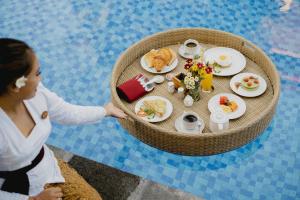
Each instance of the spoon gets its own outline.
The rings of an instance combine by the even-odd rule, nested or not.
[[[147,82],[146,83],[145,85],[156,83],[159,84],[163,82],[164,82],[164,77],[160,75],[157,75],[155,76]]]
[[[155,88],[154,87],[156,82],[158,84],[164,82],[164,77],[160,75],[157,75],[155,76],[147,82],[144,84],[144,88],[149,89]]]

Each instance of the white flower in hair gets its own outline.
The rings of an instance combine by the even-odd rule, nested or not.
[[[26,85],[26,81],[29,80],[23,76],[19,78],[18,78],[15,83],[16,87],[20,89],[21,88],[25,86]]]

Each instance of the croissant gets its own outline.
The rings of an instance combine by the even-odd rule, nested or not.
[[[149,52],[145,55],[145,59],[147,64],[149,67],[153,67],[159,72],[166,66],[172,63],[176,56],[175,52],[169,48],[160,48],[162,49],[154,50],[154,49]]]

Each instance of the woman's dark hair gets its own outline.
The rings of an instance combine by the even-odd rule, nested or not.
[[[26,76],[30,73],[33,63],[33,49],[24,42],[19,40],[7,38],[0,38],[0,95],[1,95],[7,92],[7,88],[10,84],[14,82],[20,77],[24,75]]]

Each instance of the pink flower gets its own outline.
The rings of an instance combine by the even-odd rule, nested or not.
[[[185,64],[184,67],[186,69],[188,69],[193,65],[189,63]]]
[[[197,63],[198,68],[201,69],[204,65],[201,63]]]
[[[210,67],[208,67],[205,69],[207,74],[213,73],[212,72],[212,68]]]
[[[186,62],[188,63],[190,63],[194,60],[190,59],[187,59]]]

